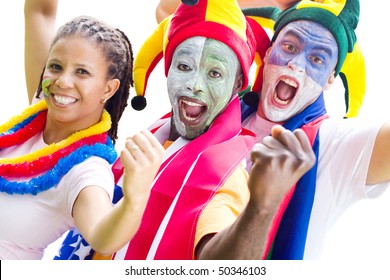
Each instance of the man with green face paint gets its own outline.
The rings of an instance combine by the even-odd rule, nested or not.
[[[218,41],[198,36],[186,40],[177,47],[173,55],[170,70],[169,68],[167,83],[168,93],[173,111],[172,115],[173,125],[172,137],[176,138],[180,136],[189,139],[193,139],[204,133],[208,128],[216,117],[225,108],[232,97],[232,94],[225,94],[228,92],[237,93],[242,86],[242,75],[237,57],[232,49]]]

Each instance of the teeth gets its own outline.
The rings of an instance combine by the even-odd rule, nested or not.
[[[202,105],[200,105],[200,104],[185,100],[182,100],[182,102],[190,106],[195,106],[202,107]]]
[[[194,116],[193,117],[194,113],[195,115],[194,110],[196,111],[199,109],[193,109],[192,112],[192,114],[187,114],[189,113],[185,110],[183,110],[183,116],[186,120],[190,121],[194,121],[198,119],[199,115],[200,114],[202,109],[196,113],[198,115]],[[185,106],[189,107],[193,107],[202,108],[203,106],[204,105],[187,100],[182,100],[182,103],[186,105]]]
[[[287,105],[289,102],[289,100],[282,100],[278,98],[276,91],[275,91],[273,95],[274,99],[276,102],[277,103],[281,105]]]
[[[68,105],[72,103],[76,102],[76,99],[71,97],[67,97],[54,95],[54,98],[57,103],[64,105]]]
[[[197,119],[198,118],[191,117],[186,114],[186,112],[183,112],[184,117],[188,120],[191,121],[193,121]]]
[[[295,81],[287,78],[282,78],[281,80],[287,84],[295,88],[297,88],[298,85],[297,84]]]

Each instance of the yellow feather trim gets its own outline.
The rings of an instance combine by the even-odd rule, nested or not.
[[[108,131],[111,127],[111,118],[109,113],[104,109],[100,122],[88,128],[74,133],[67,138],[57,143],[52,143],[46,147],[29,154],[13,158],[8,158],[0,159],[0,164],[14,164],[22,162],[30,162],[38,159],[38,158],[52,154],[84,138],[91,136],[100,134]],[[32,115],[40,111],[48,109],[47,108],[46,102],[43,100],[38,103],[33,105],[28,108],[18,116],[13,117],[12,119],[0,127],[0,133],[3,133]]]

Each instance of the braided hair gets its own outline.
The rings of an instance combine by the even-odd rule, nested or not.
[[[111,127],[108,133],[111,138],[114,142],[118,137],[117,132],[118,128],[118,124],[124,110],[127,106],[130,92],[130,86],[133,87],[133,79],[132,75],[133,67],[133,57],[132,46],[127,36],[121,30],[113,28],[101,21],[92,17],[86,16],[79,16],[60,27],[51,45],[52,46],[60,39],[71,36],[76,35],[89,40],[95,43],[102,48],[105,57],[108,64],[107,77],[109,79],[116,78],[120,80],[120,86],[116,92],[105,104],[105,108],[111,117],[112,123]],[[43,77],[43,72],[41,78],[37,92],[37,97],[39,97],[42,91],[41,85]]]

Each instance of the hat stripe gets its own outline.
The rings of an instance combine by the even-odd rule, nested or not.
[[[339,15],[343,10],[346,4],[347,0],[334,0],[328,1],[330,0],[324,0],[323,2],[305,1],[304,0],[297,4],[297,5],[296,9],[311,8],[317,8],[325,10],[327,10],[336,16],[340,16]]]
[[[223,7],[221,7],[221,3],[218,1],[207,1],[208,5],[205,20],[215,22],[221,24],[230,28],[240,37],[245,41],[247,41],[246,34],[246,22],[245,18],[236,1],[223,1]],[[226,13],[227,10],[230,13]]]

